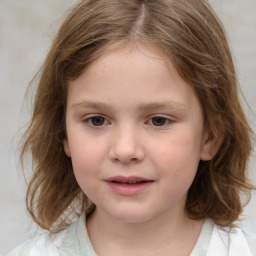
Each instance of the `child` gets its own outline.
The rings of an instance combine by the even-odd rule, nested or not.
[[[220,22],[205,0],[84,0],[73,9],[62,25],[52,45],[41,71],[31,122],[25,135],[21,156],[22,163],[28,153],[32,153],[33,175],[28,187],[27,198],[27,208],[34,221],[47,232],[29,241],[12,251],[9,255],[52,255],[101,255],[125,255],[234,256],[256,256],[256,239],[248,236],[235,225],[243,209],[240,199],[241,191],[248,195],[253,186],[248,183],[246,175],[247,162],[251,151],[250,133],[252,133],[238,99],[237,79],[226,37]]]

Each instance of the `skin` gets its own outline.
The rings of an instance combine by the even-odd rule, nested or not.
[[[158,49],[151,46],[141,44],[136,46],[126,45],[110,51],[100,57],[89,66],[80,77],[69,83],[66,114],[66,121],[67,137],[64,141],[64,148],[67,156],[71,157],[75,176],[82,190],[96,206],[96,210],[87,221],[88,232],[92,243],[98,255],[152,255],[164,255],[171,252],[177,255],[189,255],[196,242],[202,226],[202,221],[194,221],[187,218],[184,209],[188,190],[192,183],[197,171],[199,160],[210,160],[216,151],[217,145],[203,125],[203,114],[201,106],[192,88],[179,75],[171,62],[164,57]],[[120,175],[125,177],[136,176],[153,181],[148,187],[138,194],[130,196],[121,195],[112,190],[106,180],[111,177]]]

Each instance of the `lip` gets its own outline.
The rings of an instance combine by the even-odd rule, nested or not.
[[[141,193],[153,184],[154,180],[147,179],[142,177],[134,176],[124,177],[126,176],[116,176],[106,179],[105,181],[115,193],[125,196],[132,196],[137,195]],[[130,182],[134,182],[134,184],[132,183],[128,183]]]

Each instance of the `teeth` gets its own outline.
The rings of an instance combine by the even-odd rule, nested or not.
[[[139,183],[136,181],[131,181],[127,183],[134,184]]]
[[[134,184],[141,183],[141,181],[129,181],[127,182],[119,182],[117,183],[128,184]]]

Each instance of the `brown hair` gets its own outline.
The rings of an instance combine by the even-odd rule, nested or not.
[[[212,132],[212,136],[217,136],[222,132],[223,142],[216,156],[210,161],[201,161],[194,182],[189,190],[186,205],[186,210],[189,217],[195,219],[210,218],[217,224],[231,226],[241,213],[243,208],[240,198],[240,191],[246,192],[249,196],[249,191],[254,188],[247,182],[246,169],[251,149],[250,133],[252,132],[239,102],[237,79],[230,51],[224,31],[220,22],[206,1],[200,0],[85,0],[75,6],[61,26],[40,72],[40,78],[35,97],[33,115],[29,126],[25,134],[21,154],[22,165],[28,153],[32,153],[33,174],[28,186],[27,197],[27,208],[32,217],[41,227],[54,231],[58,231],[69,225],[74,213],[80,215],[83,211],[90,212],[94,206],[82,192],[75,179],[70,158],[65,155],[63,147],[63,140],[65,136],[65,108],[68,81],[76,79],[93,60],[109,49],[124,43],[139,41],[150,43],[161,49],[168,58],[172,60],[181,77],[193,87],[198,97],[204,112],[205,124]]]

